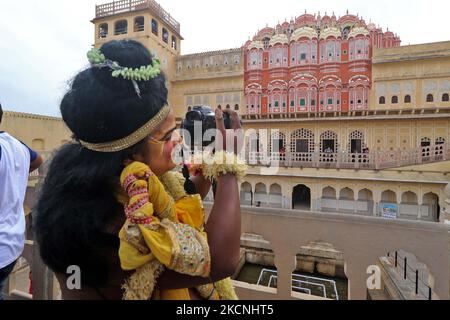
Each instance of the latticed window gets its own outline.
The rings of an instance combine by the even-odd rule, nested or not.
[[[440,137],[436,139],[435,144],[435,155],[439,156],[444,154],[444,145],[446,141],[445,139],[446,138]]]
[[[338,152],[338,145],[337,134],[331,131],[326,131],[321,135],[320,142],[320,152],[321,150],[320,162],[327,163],[337,162],[337,157],[336,153]]]
[[[248,137],[248,150],[251,152],[260,152],[260,144],[259,133],[255,132]]]
[[[434,102],[434,96],[432,94],[428,94],[426,98],[426,102]]]
[[[263,41],[264,50],[268,50],[270,42],[270,38],[264,38]]]
[[[382,95],[379,99],[379,104],[385,104],[386,102],[386,98],[383,96]]]
[[[314,152],[314,135],[312,131],[307,129],[301,129],[294,131],[291,136],[291,152],[296,153],[310,153]]]
[[[108,35],[108,28],[109,28],[107,23],[106,23],[99,25],[99,38],[106,38]]]
[[[431,144],[431,139],[427,137],[425,137],[421,139],[421,146],[423,147],[430,146]]]
[[[158,33],[158,22],[154,19],[152,19],[151,23],[152,33],[156,35],[157,37]]]
[[[422,158],[425,160],[428,160],[431,154],[431,139],[427,137],[425,137],[421,139],[422,154]]]
[[[281,153],[286,152],[286,136],[283,132],[277,131],[278,132],[273,132],[271,136],[271,147],[270,149],[272,153]]]
[[[351,153],[363,153],[363,152],[365,148],[364,138],[364,134],[360,131],[354,131],[349,135],[348,146],[348,152]]]
[[[321,136],[321,152],[328,153],[336,153],[338,150],[338,143],[337,134],[332,131],[325,131]]]

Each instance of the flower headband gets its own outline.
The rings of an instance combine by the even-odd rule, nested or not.
[[[88,59],[92,67],[103,68],[107,67],[113,70],[112,77],[116,78],[121,77],[127,80],[131,80],[137,94],[141,99],[141,94],[139,86],[137,82],[140,81],[148,81],[155,78],[161,74],[160,61],[156,59],[153,60],[153,65],[143,66],[133,69],[134,68],[123,67],[118,64],[118,62],[107,59],[103,53],[99,49],[93,48],[87,54]]]

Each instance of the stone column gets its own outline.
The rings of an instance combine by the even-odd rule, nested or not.
[[[286,252],[280,252],[280,254],[276,251],[275,261],[275,265],[277,268],[277,299],[282,300],[292,300],[292,274],[296,267],[296,258]]]
[[[311,189],[310,187],[310,212],[312,212],[316,211],[316,190],[317,188],[315,184]]]
[[[252,183],[251,185],[251,206],[254,206],[255,204],[255,187]]]
[[[379,204],[381,201],[381,193],[378,191],[374,191],[373,196],[373,216],[378,216],[379,212]]]
[[[444,206],[441,212],[440,218],[440,222],[446,223],[450,224],[450,184],[448,184],[444,191],[444,195],[445,199],[444,202]]]
[[[422,220],[422,211],[421,213],[423,202],[422,204],[423,200],[423,197],[420,197],[418,200],[418,220]]]
[[[364,263],[365,259],[361,258],[354,258],[349,256],[347,261],[346,269],[346,273],[348,280],[348,290],[349,300],[367,300],[367,280],[368,276],[366,267],[367,263]],[[356,260],[353,263],[352,260]]]
[[[398,210],[397,215],[397,219],[400,218],[401,218],[401,211],[402,197],[401,190],[399,193],[398,190],[396,194],[397,196],[397,204],[396,202]]]
[[[283,199],[283,208],[286,209],[293,210],[293,204],[292,206],[293,198],[293,190],[290,185],[286,187],[286,190],[283,185],[282,188],[282,192],[285,192]]]

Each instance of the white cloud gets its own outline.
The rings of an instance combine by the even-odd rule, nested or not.
[[[90,21],[95,15],[95,5],[111,1],[81,0],[32,0],[24,1],[0,0],[0,28],[1,32],[0,49],[0,100],[6,109],[28,112],[58,115],[58,104],[66,88],[66,83],[76,72],[84,67],[86,63],[85,55],[94,40],[94,28]],[[401,36],[403,44],[411,44],[450,40],[446,14],[450,8],[450,2],[446,0],[383,0],[371,1],[349,0],[345,1],[327,0],[303,1],[281,0],[230,0],[226,1],[200,0],[187,1],[177,0],[161,0],[160,4],[176,19],[181,23],[181,33],[186,40],[182,43],[182,54],[239,47],[250,37],[267,24],[272,26],[308,11],[342,15],[348,10],[376,23],[397,33]]]

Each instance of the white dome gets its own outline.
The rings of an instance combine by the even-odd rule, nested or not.
[[[337,38],[338,38],[342,36],[340,29],[336,27],[327,27],[329,28],[325,28],[321,33],[320,39],[326,39],[331,36]]]
[[[255,49],[264,49],[263,43],[260,41],[253,41],[253,43],[252,41],[248,47],[248,50]]]
[[[368,36],[369,36],[369,32],[366,28],[362,27],[356,27],[352,29],[348,36],[349,39],[355,37],[359,35]]]
[[[297,29],[294,31],[290,39],[296,41],[303,37],[310,39],[318,38],[318,36],[317,32],[314,28],[305,26]]]
[[[288,38],[285,34],[281,33],[279,34],[275,34],[271,39],[269,45],[272,46],[276,45],[277,44],[288,44],[289,42]]]

